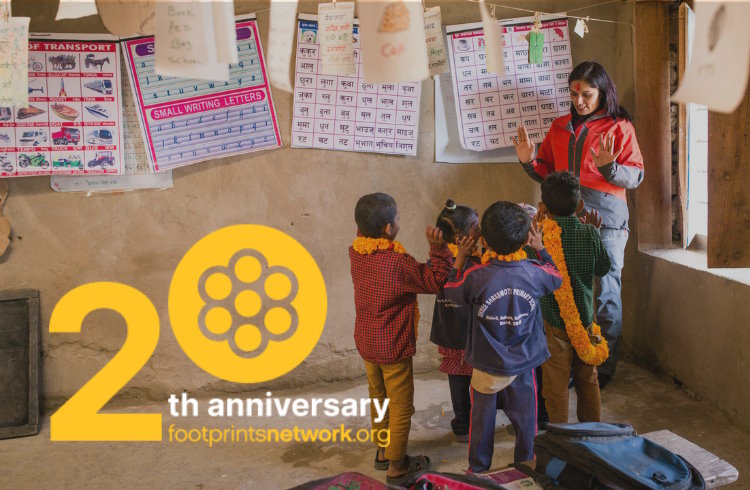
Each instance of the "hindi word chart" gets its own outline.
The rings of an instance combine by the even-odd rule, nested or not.
[[[530,19],[508,19],[501,22],[504,43],[505,73],[501,75],[489,72],[486,67],[486,55],[483,32],[480,23],[451,26],[447,28],[449,54],[461,145],[468,150],[482,151],[513,146],[512,139],[522,125],[526,127],[532,142],[541,143],[554,119],[570,112],[568,76],[572,68],[572,61],[567,18],[543,18],[541,29],[544,35],[543,63],[529,64],[527,35],[534,24]]]
[[[245,20],[238,20],[236,26],[238,62],[229,65],[229,81],[209,81],[157,75],[154,66],[154,37],[128,39],[124,43],[128,73],[139,112],[149,161],[154,171],[161,171],[201,161],[277,147],[282,145],[255,17]]]
[[[30,38],[28,64],[28,107],[0,107],[0,176],[7,177],[59,174],[120,174],[123,170],[122,149],[123,145],[122,124],[119,44],[112,36],[51,34],[43,39]]]
[[[318,29],[317,16],[300,14],[298,27],[292,131],[292,148],[313,148],[416,156],[418,131],[421,82],[373,84],[362,81],[358,24],[353,26],[356,73],[351,75],[326,75],[319,73],[320,47],[317,38]]]

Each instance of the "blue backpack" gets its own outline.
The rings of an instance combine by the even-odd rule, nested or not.
[[[593,423],[551,424],[546,432],[535,437],[536,471],[545,475],[548,486],[561,486],[571,489],[667,489],[672,490],[705,489],[705,483],[700,473],[682,457],[651,441],[637,435],[629,424]]]

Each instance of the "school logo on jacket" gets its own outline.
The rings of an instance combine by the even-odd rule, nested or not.
[[[499,326],[518,326],[522,324],[525,317],[529,316],[536,308],[537,304],[533,296],[528,292],[522,289],[516,288],[505,288],[490,295],[484,302],[477,312],[477,315],[485,320],[498,322]],[[492,311],[497,311],[499,304],[493,308],[493,304],[499,301],[503,304],[502,311],[515,313],[511,315],[496,315],[488,314]],[[509,308],[506,304],[508,302],[513,302],[513,308]]]

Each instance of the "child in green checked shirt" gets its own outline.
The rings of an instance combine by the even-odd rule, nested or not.
[[[566,171],[549,174],[541,184],[542,201],[539,205],[540,218],[545,217],[555,220],[562,229],[561,242],[575,301],[582,324],[589,331],[594,319],[593,298],[594,275],[601,277],[607,274],[611,266],[611,261],[604,247],[598,229],[602,220],[595,211],[587,212],[584,217],[585,225],[575,216],[583,210],[585,202],[581,199],[580,180]],[[572,370],[577,397],[577,417],[580,422],[593,422],[601,420],[601,400],[596,367],[583,363],[570,343],[557,301],[552,293],[540,298],[548,346],[551,356],[542,366],[543,375],[542,392],[551,423],[568,423],[568,390],[569,377]]]

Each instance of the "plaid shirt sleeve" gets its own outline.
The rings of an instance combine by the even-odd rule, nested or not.
[[[399,279],[399,284],[403,292],[408,292],[418,294],[437,294],[442,290],[451,270],[453,258],[451,253],[445,244],[441,245],[430,245],[429,258],[428,263],[420,263],[410,255],[405,254],[399,264],[398,271]]]

